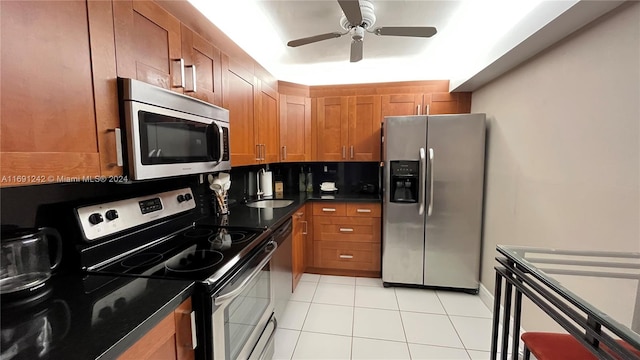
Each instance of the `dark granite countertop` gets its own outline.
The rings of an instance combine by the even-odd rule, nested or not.
[[[192,295],[193,282],[188,281],[116,277],[95,275],[84,277],[77,275],[54,275],[49,282],[50,295],[40,303],[18,306],[14,302],[2,299],[1,350],[0,358],[16,360],[21,359],[115,359],[172,312],[185,300]]]
[[[237,203],[229,207],[229,214],[222,217],[208,217],[198,221],[199,224],[214,225],[224,225],[250,228],[267,229],[272,229],[283,223],[292,216],[297,209],[309,201],[346,202],[382,202],[380,194],[340,193],[333,194],[307,193],[293,193],[291,194],[286,194],[281,197],[275,197],[275,199],[286,199],[294,201],[289,206],[281,208],[271,208],[267,209],[253,208],[241,203]]]

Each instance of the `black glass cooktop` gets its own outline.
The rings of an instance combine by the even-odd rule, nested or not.
[[[183,279],[212,284],[219,279],[264,240],[263,231],[259,230],[242,228],[218,228],[194,227],[177,234],[170,238],[98,267],[93,267],[86,272],[91,273],[172,279]]]

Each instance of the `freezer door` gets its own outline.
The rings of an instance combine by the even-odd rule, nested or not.
[[[462,115],[448,115],[428,116],[428,138],[429,172],[427,182],[428,192],[424,259],[425,263],[424,272],[425,285],[471,289],[478,289],[480,262],[485,143],[485,114],[466,114]]]
[[[390,161],[401,160],[420,161],[420,149],[426,150],[427,116],[407,116],[405,117],[386,117],[384,123],[384,172],[382,262],[382,278],[384,282],[423,285],[424,232],[424,212],[420,215],[420,206],[424,204],[425,197],[424,186],[419,193],[420,202],[416,203],[390,203]],[[424,159],[421,166],[426,166],[426,159]],[[426,169],[422,168],[422,174],[426,173]],[[419,180],[424,181],[424,177]]]

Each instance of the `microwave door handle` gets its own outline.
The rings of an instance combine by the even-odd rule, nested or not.
[[[221,126],[216,125],[216,126],[218,130],[219,136],[220,154],[216,165],[221,163],[223,161],[224,153],[224,134],[223,130]]]

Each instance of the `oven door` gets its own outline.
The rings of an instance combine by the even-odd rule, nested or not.
[[[273,294],[271,290],[271,280],[270,261],[277,247],[277,243],[271,240],[266,243],[236,274],[223,288],[211,297],[212,303],[212,330],[213,338],[212,359],[223,360],[248,359],[255,348],[262,346],[266,348],[271,342],[272,329],[267,336],[268,341],[262,341],[261,336],[264,331],[275,327],[275,322],[270,327],[273,310]],[[264,353],[263,349],[256,349],[257,354]]]
[[[125,101],[125,112],[129,176],[135,180],[220,171],[220,164],[229,161],[228,138],[228,126],[223,122],[203,117],[133,101]]]

